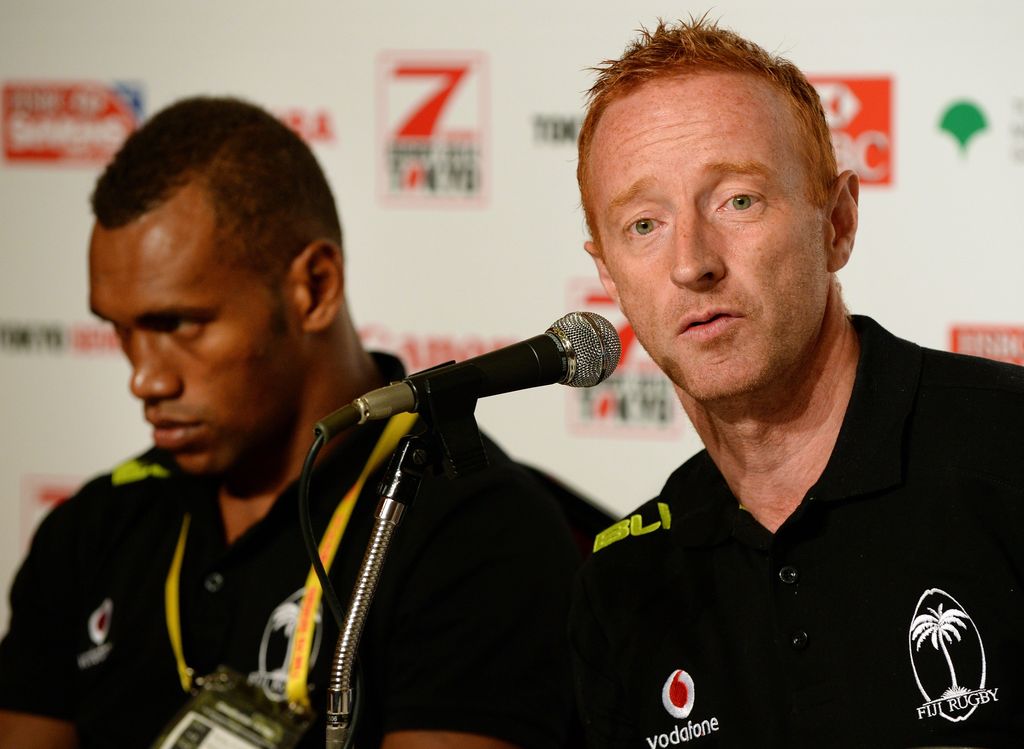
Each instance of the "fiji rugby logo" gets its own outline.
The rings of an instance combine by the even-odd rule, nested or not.
[[[911,663],[916,683],[926,703],[917,708],[918,719],[941,717],[954,723],[968,719],[980,705],[998,701],[998,688],[986,688],[986,657],[980,634],[973,620],[960,603],[946,592],[936,588],[926,590],[919,600],[909,628],[909,644]]]
[[[305,588],[301,588],[290,596],[273,610],[266,624],[260,647],[258,659],[259,671],[249,674],[249,682],[261,687],[268,698],[274,701],[284,700],[289,667],[293,652]],[[308,662],[311,670],[317,659],[322,635],[322,619],[320,607],[317,607],[313,628],[312,641]]]

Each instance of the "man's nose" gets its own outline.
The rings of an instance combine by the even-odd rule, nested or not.
[[[167,399],[180,395],[182,388],[182,381],[168,356],[158,341],[147,335],[138,335],[132,342],[128,355],[132,369],[130,384],[131,393],[139,399],[145,401]]]
[[[713,230],[697,221],[678,223],[674,238],[674,251],[671,275],[674,284],[696,291],[707,290],[715,286],[726,275],[726,264],[718,241]]]

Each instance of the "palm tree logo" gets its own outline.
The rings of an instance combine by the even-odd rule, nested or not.
[[[913,621],[911,627],[911,638],[915,641],[918,652],[926,640],[930,639],[932,647],[941,651],[945,659],[950,673],[951,685],[943,694],[943,698],[966,693],[968,690],[958,684],[954,665],[946,644],[952,644],[954,637],[958,643],[962,639],[960,629],[967,630],[967,624],[970,620],[966,613],[957,608],[944,609],[944,604],[940,602],[937,608],[927,608],[928,613],[917,616]]]
[[[295,643],[294,637],[299,619],[301,604],[305,589],[301,588],[274,608],[267,622],[261,643],[258,661],[259,665],[258,680],[268,698],[275,701],[284,700],[289,667]],[[319,650],[322,633],[322,611],[318,608],[314,615],[314,625],[309,664],[310,668],[315,664]]]
[[[922,594],[912,616],[908,633],[911,665],[917,686],[924,699],[928,715],[956,722],[967,720],[977,707],[977,702],[966,695],[985,689],[987,669],[984,646],[976,625],[966,608],[948,593],[938,588],[930,588]]]

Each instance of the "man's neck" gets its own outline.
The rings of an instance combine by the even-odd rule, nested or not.
[[[329,376],[317,378],[304,390],[303,399],[290,434],[284,435],[260,457],[253,457],[245,463],[254,467],[248,470],[236,470],[234,476],[225,476],[219,488],[218,497],[227,543],[231,544],[266,515],[284,490],[298,478],[313,440],[313,426],[319,419],[370,390],[383,384],[381,374],[371,356],[361,349],[329,369]],[[320,454],[336,450],[346,441],[347,435],[343,434],[335,438]]]
[[[682,393],[683,404],[708,451],[733,493],[758,522],[774,533],[799,505],[807,491],[820,477],[832,453],[852,392],[860,349],[857,334],[840,305],[827,314],[819,343],[811,360],[800,367],[800,375],[796,382],[788,381],[770,395],[763,392],[745,394],[731,403],[697,404]]]

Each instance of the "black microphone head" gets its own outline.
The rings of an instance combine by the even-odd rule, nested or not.
[[[610,322],[601,316],[591,312],[580,311],[567,314],[552,324],[546,332],[562,347],[567,361],[567,369],[561,383],[574,387],[590,387],[604,381],[617,367],[621,354],[621,345],[617,332]]]

